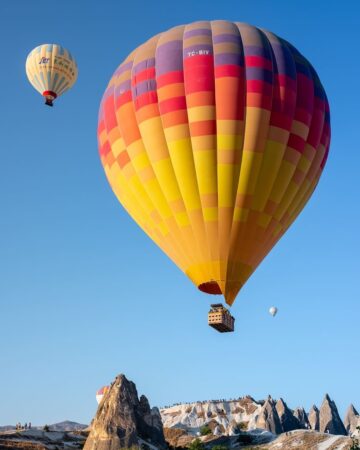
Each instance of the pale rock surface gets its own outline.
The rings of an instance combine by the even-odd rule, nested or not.
[[[357,437],[355,438],[360,439],[360,430],[356,427],[359,427],[360,429],[360,416],[357,416],[354,429],[351,433],[350,435],[353,437]]]
[[[301,428],[299,420],[293,415],[292,411],[288,408],[286,404],[282,398],[281,398],[277,401],[276,406],[276,410],[278,414],[282,428],[283,432],[286,432],[294,430],[299,429]]]
[[[309,423],[312,430],[317,431],[319,431],[320,423],[320,414],[319,409],[315,406],[317,405],[313,405],[310,410],[308,416]]]
[[[261,409],[259,414],[256,419],[256,427],[262,429],[266,430],[274,434],[280,434],[283,430],[275,404],[275,403],[270,396],[265,402]]]
[[[306,429],[310,429],[310,425],[309,421],[308,416],[303,407],[297,407],[294,411],[294,417],[296,417],[299,422],[301,428]]]
[[[176,405],[160,409],[164,427],[185,430],[188,434],[196,435],[205,424],[219,424],[223,435],[232,436],[238,434],[240,429],[249,431],[257,428],[267,430],[276,434],[297,429],[311,429],[315,431],[320,431],[320,412],[315,405],[311,408],[308,416],[303,408],[298,408],[293,412],[281,398],[276,404],[270,396],[267,401],[255,401],[252,397],[248,396],[237,400],[223,401],[207,401]],[[326,406],[323,404],[323,432],[330,426],[329,432],[344,434],[341,420],[338,415],[335,403],[331,402],[330,414],[326,413]],[[331,419],[326,425],[326,415]],[[214,432],[215,427],[211,430]]]
[[[326,394],[323,402],[320,409],[320,432],[333,434],[336,435],[347,435],[347,433],[343,423],[339,415],[335,402],[331,400],[328,394]]]
[[[256,418],[260,413],[262,406],[260,402],[256,402],[252,397],[248,396],[237,400],[221,401],[206,401],[174,405],[170,407],[160,408],[163,425],[167,428],[173,428],[186,430],[190,434],[196,435],[204,425],[212,422],[217,424],[224,434],[230,436],[239,433],[239,424],[243,424],[248,430],[256,428]]]
[[[347,410],[344,421],[344,425],[346,430],[350,435],[356,431],[356,427],[360,425],[360,418],[359,414],[355,408],[351,403]]]
[[[219,426],[216,426],[213,432],[214,435],[217,436],[221,436],[222,434],[221,430]]]
[[[350,450],[351,446],[351,439],[348,437],[321,433],[310,430],[296,430],[291,432],[283,433],[271,442],[263,445],[258,445],[250,447],[254,450]]]

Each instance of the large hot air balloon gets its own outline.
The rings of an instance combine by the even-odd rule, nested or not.
[[[53,106],[53,100],[61,95],[72,87],[77,78],[78,71],[76,62],[70,52],[59,45],[53,44],[43,44],[32,50],[28,56],[26,62],[26,73],[29,80],[32,85],[41,95],[45,97],[45,103],[49,106]]]
[[[319,180],[327,158],[330,141],[329,107],[325,92],[313,67],[291,44],[272,33],[247,24],[224,21],[204,22],[176,27],[155,36],[133,51],[115,71],[104,94],[99,111],[98,136],[100,157],[108,180],[119,201],[138,224],[194,283],[202,291],[209,294],[222,294],[228,305],[232,304],[239,291],[260,263],[297,217],[311,196]]]
[[[110,387],[111,386],[104,386],[96,392],[96,398],[98,405],[101,402],[105,394],[109,391]]]

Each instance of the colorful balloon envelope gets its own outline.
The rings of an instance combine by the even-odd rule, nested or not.
[[[47,105],[52,106],[55,99],[71,88],[77,79],[78,71],[76,62],[70,52],[59,45],[53,44],[43,44],[31,51],[26,60],[26,71],[28,79],[33,86],[41,95],[45,97]]]
[[[98,405],[101,402],[104,396],[109,390],[110,387],[108,386],[104,386],[96,392],[96,398]]]
[[[329,107],[325,92],[313,67],[291,44],[270,32],[242,23],[214,21],[175,27],[152,38],[136,49],[122,62],[113,75],[103,97],[99,113],[98,136],[100,157],[108,180],[119,201],[138,224],[194,283],[202,292],[222,295],[230,306],[239,291],[263,259],[291,225],[310,198],[319,180],[328,155],[330,140]]]

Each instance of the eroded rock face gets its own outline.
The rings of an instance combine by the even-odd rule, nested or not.
[[[292,411],[288,408],[286,404],[282,398],[281,398],[277,401],[276,406],[276,410],[278,414],[283,431],[284,432],[286,432],[301,428],[300,423],[297,418],[293,415]]]
[[[170,446],[174,448],[179,447],[184,448],[188,446],[192,441],[194,437],[188,434],[186,430],[177,428],[168,428],[164,427],[164,432],[165,438],[167,442]]]
[[[344,421],[344,425],[346,430],[348,434],[352,434],[356,429],[356,425],[357,427],[359,422],[360,424],[360,418],[359,414],[355,408],[351,403],[347,410]]]
[[[308,418],[308,417],[303,407],[297,407],[294,411],[294,417],[299,421],[300,427],[304,429],[308,429],[310,428],[310,424]]]
[[[313,405],[309,412],[308,417],[309,422],[311,429],[315,431],[319,431],[320,423],[320,413],[316,405]]]
[[[347,435],[347,433],[343,423],[339,416],[337,408],[335,402],[331,400],[327,393],[326,395],[320,409],[320,432],[330,433],[336,435]]]
[[[261,409],[259,414],[256,420],[256,424],[257,428],[265,429],[265,430],[269,431],[274,434],[280,434],[283,430],[275,404],[275,403],[270,396],[265,402]]]
[[[213,400],[175,405],[163,408],[160,410],[164,428],[173,428],[186,429],[188,433],[196,435],[203,426],[212,422],[218,425],[222,433],[230,436],[238,433],[239,423],[247,429],[251,429],[255,428],[255,420],[263,405],[248,396],[234,400]]]
[[[164,437],[162,424],[159,412],[156,408],[151,409],[148,401],[145,396],[138,397],[135,384],[127,379],[124,375],[119,375],[115,380],[101,402],[91,426],[91,430],[88,438],[84,446],[84,450],[118,450],[121,448],[128,448],[132,446],[141,446],[142,440],[160,449],[165,449],[167,446]]]
[[[314,404],[308,415],[301,406],[292,411],[281,398],[277,403],[270,396],[267,401],[261,400],[256,401],[250,395],[236,400],[214,400],[202,401],[165,407],[160,410],[163,423],[165,428],[176,428],[185,430],[189,434],[196,436],[202,426],[212,423],[219,426],[216,431],[212,430],[216,435],[220,432],[224,435],[230,436],[237,435],[242,431],[250,431],[257,428],[266,430],[276,434],[301,429],[320,431],[320,411]],[[344,434],[344,428],[338,414],[335,403],[327,400],[328,412],[326,412],[326,405],[323,405],[323,421],[321,431],[337,434]],[[354,422],[356,430],[356,425],[360,425],[360,418]],[[325,423],[327,415],[331,420]]]

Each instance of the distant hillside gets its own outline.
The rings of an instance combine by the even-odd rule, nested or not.
[[[66,420],[68,421],[65,421],[49,425],[49,429],[53,431],[73,431],[82,430],[88,427],[88,425],[82,424],[76,422],[70,421]]]
[[[35,429],[29,429],[31,430],[13,431],[9,431],[0,433],[0,450],[47,450],[66,449],[71,450],[81,449],[85,443],[86,437],[78,433],[53,431],[49,432],[44,432],[43,430]]]
[[[84,430],[89,426],[87,425],[78,423],[73,421],[67,421],[69,420],[49,425],[48,426],[51,431],[59,431],[59,432]],[[9,425],[5,426],[0,426],[0,432],[4,432],[14,430],[16,430],[16,427],[12,425]],[[44,426],[32,426],[33,431],[34,430],[42,430]]]
[[[0,432],[8,431],[13,430],[15,430],[15,426],[9,425],[5,426],[0,426]]]

